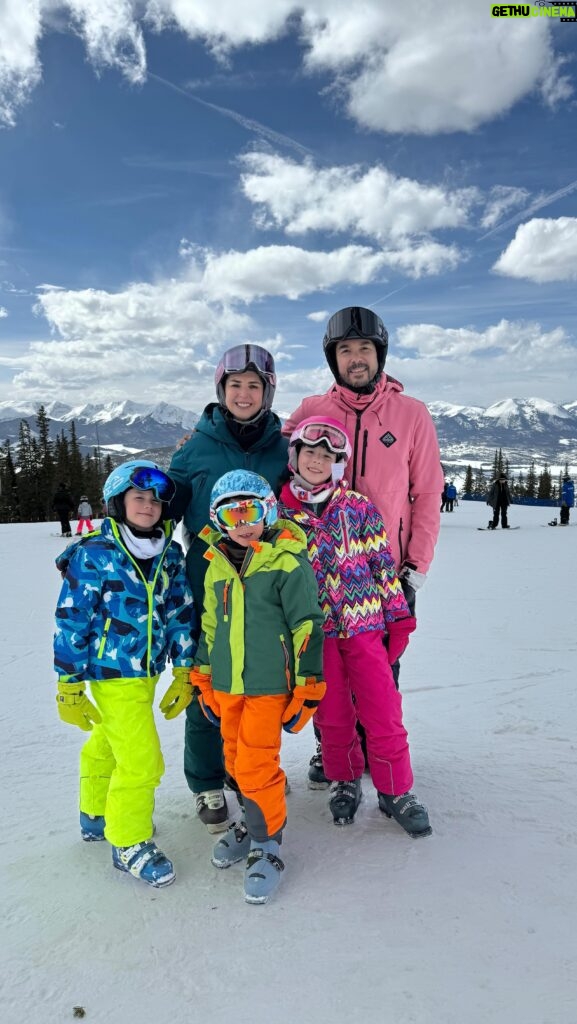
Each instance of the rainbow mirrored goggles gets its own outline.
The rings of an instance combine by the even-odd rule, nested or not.
[[[130,483],[136,488],[143,491],[152,490],[156,498],[163,502],[170,502],[174,496],[176,490],[174,482],[165,473],[158,469],[149,467],[141,467],[134,470],[130,477]]]
[[[305,445],[317,445],[323,441],[334,454],[342,454],[346,453],[349,447],[349,443],[347,435],[341,430],[328,424],[318,423],[310,423],[305,425],[299,433],[298,440],[302,441]]]
[[[220,505],[214,510],[217,521],[223,529],[230,530],[242,525],[254,525],[263,521],[269,510],[268,504],[257,498],[248,498],[243,500],[233,501]]]

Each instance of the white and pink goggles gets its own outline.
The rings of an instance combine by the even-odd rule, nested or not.
[[[352,456],[352,446],[345,428],[341,423],[330,418],[311,417],[300,422],[291,435],[289,444],[291,449],[299,442],[311,448],[322,443],[332,452],[347,462]]]

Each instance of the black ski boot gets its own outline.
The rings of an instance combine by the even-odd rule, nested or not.
[[[378,791],[378,804],[381,811],[389,818],[393,817],[407,833],[412,838],[424,837],[432,834],[432,829],[430,825],[427,810],[412,793],[408,793],[394,797]]]
[[[322,758],[322,748],[319,740],[317,740],[316,747],[316,752],[310,760],[309,764],[307,785],[309,789],[322,790],[326,789],[330,786],[330,781],[324,773]]]
[[[361,778],[355,780],[338,782],[333,783],[329,805],[334,821],[335,825],[345,825],[353,822],[357,810],[362,798]]]

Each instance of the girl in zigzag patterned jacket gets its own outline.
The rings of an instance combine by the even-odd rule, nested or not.
[[[411,616],[397,572],[380,512],[366,497],[350,489],[344,477],[352,446],[343,424],[325,417],[303,420],[294,430],[289,445],[290,480],[281,491],[282,514],[299,525],[306,533],[309,556],[317,579],[320,601],[325,617],[324,676],[328,688],[314,720],[321,734],[324,772],[333,782],[329,806],[336,824],[351,824],[360,802],[364,757],[356,727],[357,718],[365,728],[370,775],[378,793],[379,808],[389,817],[394,817],[412,838],[431,834],[427,811],[410,792],[413,780],[407,736],[402,719],[401,697],[396,688],[390,666],[404,650],[417,621]]]

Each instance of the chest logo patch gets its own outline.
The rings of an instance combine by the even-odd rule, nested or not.
[[[390,448],[397,440],[395,436],[389,431],[388,431],[380,437],[380,441],[383,443],[386,448]]]

